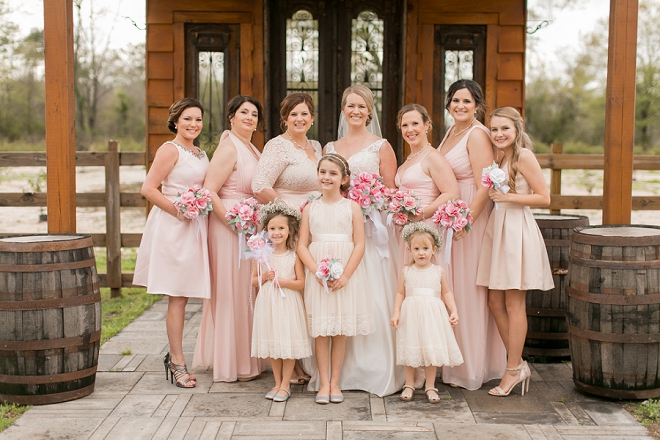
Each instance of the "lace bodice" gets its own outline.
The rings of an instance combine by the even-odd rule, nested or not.
[[[353,232],[351,201],[347,199],[343,198],[337,202],[330,204],[323,203],[322,199],[312,202],[309,213],[309,217],[310,231],[312,236],[322,234],[348,234],[352,236]]]
[[[348,160],[349,167],[352,174],[358,174],[364,172],[379,174],[380,176],[380,160],[379,151],[386,139],[380,139],[351,156]],[[336,153],[333,142],[331,142],[326,145],[326,153]]]
[[[316,140],[311,140],[311,144],[317,158],[316,162],[311,161],[305,152],[295,147],[293,143],[285,139],[281,135],[270,140],[265,146],[252,182],[252,189],[255,194],[267,189],[282,189],[299,192],[310,192],[319,190],[317,171],[317,164],[321,157],[321,146]]]
[[[420,288],[429,288],[433,289],[437,297],[440,297],[441,287],[441,281],[442,267],[431,263],[430,267],[423,269],[419,269],[414,265],[406,266],[404,270],[404,275],[406,294],[412,294],[415,289]]]

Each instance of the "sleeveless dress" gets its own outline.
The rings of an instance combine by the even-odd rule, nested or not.
[[[491,214],[484,237],[478,268],[477,279],[477,285],[486,286],[492,290],[507,290],[511,289],[524,290],[536,289],[545,291],[554,288],[554,284],[550,265],[543,237],[529,207],[514,203],[498,203],[498,209],[494,209]],[[515,180],[516,192],[520,194],[529,194],[533,192],[522,173],[518,173]],[[508,163],[500,168],[508,174]],[[534,154],[530,151],[525,149],[520,154]]]
[[[209,243],[212,295],[210,300],[204,301],[202,318],[196,343],[192,367],[209,366],[213,368],[213,381],[231,382],[241,378],[248,378],[258,375],[264,368],[261,362],[251,356],[250,346],[253,321],[253,304],[250,304],[251,278],[251,263],[245,260],[238,264],[239,240],[238,235],[223,224],[225,220],[211,214],[209,224]],[[231,173],[218,192],[222,204],[229,209],[236,203],[253,195],[250,188],[259,153],[251,144],[252,152],[237,138],[229,132],[229,137],[233,142],[237,152],[237,160],[236,169]]]
[[[435,149],[430,149],[419,162],[415,163],[403,172],[397,171],[395,178],[395,184],[401,190],[407,190],[412,192],[419,197],[422,208],[434,202],[440,193],[432,178],[425,173],[422,169],[421,164],[428,154],[436,153]],[[406,249],[406,244],[399,236],[402,228],[398,227],[397,239],[399,243],[399,252],[398,271],[400,272],[404,265],[412,261],[410,254]],[[435,256],[438,264],[444,267],[444,252],[441,248]],[[435,229],[436,226],[430,218],[426,218],[424,222]]]
[[[463,359],[455,338],[453,330],[449,322],[449,316],[441,296],[441,276],[443,268],[432,263],[428,268],[420,269],[413,265],[405,267],[403,271],[406,295],[401,307],[399,326],[397,333],[397,364],[413,367],[438,366],[455,366],[462,363]]]
[[[365,236],[365,252],[361,264],[365,266],[375,319],[375,332],[368,335],[360,335],[347,339],[345,355],[340,382],[340,389],[354,389],[366,391],[381,397],[397,392],[405,382],[404,368],[395,365],[396,347],[396,332],[390,324],[390,320],[397,286],[398,252],[395,227],[389,227],[389,257],[381,259],[371,236]],[[386,139],[380,139],[348,158],[349,168],[354,175],[363,172],[380,174],[380,163],[379,150]],[[326,145],[326,153],[336,153],[332,142]],[[385,225],[385,213],[382,218]]]
[[[254,308],[254,322],[253,327],[251,353],[253,357],[262,358],[287,359],[298,359],[311,356],[311,349],[308,336],[306,318],[301,292],[282,287],[282,293],[274,286],[272,281],[266,281],[259,291]],[[295,279],[295,271],[294,267],[297,259],[296,253],[290,250],[282,254],[271,254],[268,260],[270,266],[277,274],[280,279]],[[268,270],[267,266],[263,263],[262,270]],[[286,297],[281,297],[283,292]]]
[[[210,298],[211,294],[209,267],[209,254],[207,245],[208,217],[199,217],[194,221],[180,220],[154,205],[149,215],[143,233],[135,268],[133,284],[147,287],[148,293],[185,297]],[[162,194],[173,203],[179,193],[194,185],[202,186],[209,166],[209,161],[205,153],[199,158],[193,155],[190,150],[171,142],[176,146],[179,154],[178,160],[172,170],[162,182]]]
[[[327,291],[315,280],[315,275],[307,270],[304,296],[308,322],[309,333],[311,337],[344,335],[350,336],[371,334],[374,330],[374,321],[365,267],[360,263],[344,287],[336,291]],[[310,254],[317,262],[329,255],[346,265],[354,248],[353,239],[351,200],[343,199],[331,204],[324,204],[322,199],[312,202],[309,211],[309,222],[312,239],[309,245]]]
[[[456,368],[444,367],[442,373],[442,382],[453,384],[471,390],[477,390],[486,382],[503,376],[506,363],[506,352],[494,319],[488,307],[488,291],[486,287],[476,285],[477,265],[486,228],[493,204],[489,198],[487,203],[468,234],[460,240],[452,243],[450,262],[447,272],[449,281],[460,317],[460,323],[454,328],[455,336],[462,353],[465,362]],[[467,150],[467,144],[470,133],[477,128],[488,133],[488,129],[481,125],[476,125],[467,132],[459,142],[444,156],[451,166],[457,180],[461,199],[470,205],[478,190]],[[450,129],[441,144],[447,139]]]

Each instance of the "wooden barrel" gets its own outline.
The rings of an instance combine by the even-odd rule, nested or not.
[[[660,227],[640,225],[609,225],[578,228],[573,233],[567,291],[568,295],[567,320],[574,381],[577,388],[589,393],[612,398],[631,399],[655,398],[660,396]]]
[[[549,291],[529,290],[526,297],[528,328],[523,354],[533,356],[566,357],[570,355],[568,340],[568,332],[566,326],[566,292],[565,288],[566,276],[568,272],[571,238],[574,228],[589,225],[589,220],[587,216],[570,215],[533,214],[543,236],[552,271],[555,288]]]
[[[21,404],[48,404],[80,398],[93,392],[98,359],[101,328],[101,310],[99,285],[90,235],[31,235],[0,239],[0,401]]]

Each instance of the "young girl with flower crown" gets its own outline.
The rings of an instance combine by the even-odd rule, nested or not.
[[[498,208],[492,211],[483,240],[477,275],[477,285],[489,287],[488,302],[507,352],[506,372],[499,385],[488,392],[495,396],[508,396],[518,383],[522,383],[522,396],[528,390],[531,373],[528,365],[522,358],[522,352],[527,332],[526,303],[526,291],[530,289],[547,290],[554,288],[553,279],[544,241],[530,208],[546,207],[551,201],[538,161],[530,150],[532,142],[524,130],[523,120],[517,110],[511,107],[495,109],[490,119],[490,131],[491,141],[500,152],[499,168],[507,174],[509,190],[505,193],[501,189],[488,191],[490,196]]]
[[[270,358],[275,382],[275,386],[266,394],[266,398],[278,402],[285,402],[290,395],[290,381],[294,368],[295,360],[311,356],[311,349],[307,332],[306,318],[301,293],[304,287],[304,270],[301,262],[294,250],[298,234],[300,215],[299,210],[290,207],[279,199],[260,208],[260,223],[267,234],[274,248],[268,257],[257,261],[254,267],[252,277],[252,286],[260,288],[255,304],[251,351],[253,357]]]
[[[429,403],[436,403],[440,401],[435,383],[437,367],[445,366],[454,367],[464,362],[452,328],[457,325],[459,319],[453,294],[449,288],[446,272],[431,261],[443,243],[438,231],[422,222],[415,222],[404,227],[401,235],[412,258],[412,262],[403,268],[399,281],[391,322],[397,331],[397,365],[405,365],[406,382],[399,399],[410,402],[414,397],[415,368],[424,367],[426,378],[425,392]]]
[[[315,351],[318,369],[310,384],[318,381],[319,389],[315,400],[317,404],[340,403],[344,400],[339,384],[347,337],[374,332],[374,322],[371,303],[367,288],[366,270],[360,263],[364,252],[365,238],[362,211],[357,203],[343,197],[341,191],[348,189],[350,172],[347,161],[337,154],[326,154],[319,162],[317,168],[322,197],[308,204],[303,210],[298,247],[298,255],[307,269],[305,285],[305,300],[310,336],[315,338]],[[327,275],[318,270],[325,256],[342,264],[332,264]],[[330,340],[332,340],[332,349],[330,354]],[[324,263],[321,269],[327,269]]]

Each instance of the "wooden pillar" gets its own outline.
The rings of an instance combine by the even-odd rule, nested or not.
[[[606,96],[604,181],[603,188],[603,224],[629,224],[631,220],[632,196],[633,148],[635,121],[636,52],[637,44],[638,0],[610,0],[610,10],[608,56],[608,66]]]
[[[75,142],[75,125],[73,28],[73,0],[49,0],[44,2],[45,85],[46,115],[47,188],[48,233],[76,233]]]

